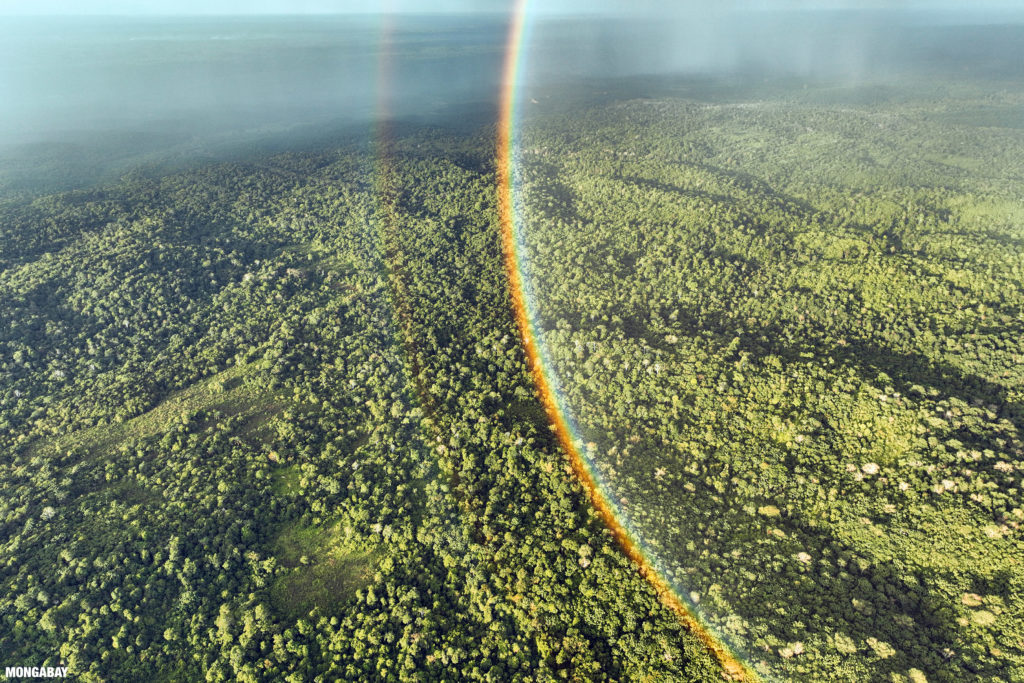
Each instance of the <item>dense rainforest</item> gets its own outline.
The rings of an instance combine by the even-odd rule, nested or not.
[[[680,593],[765,676],[801,680],[1024,680],[1024,122],[1020,89],[982,96],[978,88],[943,82],[914,90],[880,89],[869,93],[797,91],[783,97],[634,100],[537,123],[525,132],[521,166],[524,258],[538,326],[564,405],[576,420],[579,444],[619,513]]]
[[[505,277],[495,186],[494,132],[409,126],[371,144],[339,141],[313,151],[260,153],[172,170],[136,172],[94,187],[57,192],[7,188],[0,210],[0,662],[68,667],[77,680],[714,681],[723,678],[713,658],[657,596],[603,526],[553,434],[525,361]],[[1024,434],[1024,204],[1024,94],[947,83],[919,89],[701,89],[690,85],[656,98],[617,97],[613,89],[569,103],[540,93],[525,115],[516,171],[518,224],[533,312],[563,405],[576,423],[581,447],[624,520],[661,571],[713,630],[767,680],[1024,681]]]
[[[620,553],[569,473],[533,391],[507,304],[488,138],[461,139],[422,129],[395,142],[388,152],[356,145],[318,153],[273,155],[59,194],[7,199],[0,210],[2,407],[0,434],[4,463],[0,509],[0,661],[68,666],[78,680],[443,680],[475,680],[716,679],[714,664]]]

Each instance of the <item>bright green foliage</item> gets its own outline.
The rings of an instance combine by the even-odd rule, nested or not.
[[[106,187],[0,200],[0,662],[51,666],[65,660],[78,680],[483,680],[721,680],[714,664],[619,552],[566,467],[526,370],[505,283],[495,203],[493,134],[414,129],[373,151],[355,144],[317,152],[266,155],[163,173],[138,173]],[[582,426],[582,441],[628,523],[683,594],[763,671],[799,680],[1015,681],[1024,676],[1022,494],[1023,128],[1003,124],[1022,103],[1010,86],[997,95],[945,83],[940,106],[932,94],[870,99],[853,92],[739,93],[727,101],[690,89],[684,99],[613,101],[536,118],[524,133],[520,172],[530,285],[564,396]]]
[[[0,662],[52,665],[63,659],[78,680],[452,680],[453,671],[464,680],[717,680],[716,666],[617,549],[571,475],[536,402],[507,305],[488,136],[453,139],[424,130],[398,144],[386,175],[364,148],[259,157],[150,178],[138,176],[104,188],[8,201],[0,207],[0,459]]]
[[[691,594],[713,626],[769,676],[818,680],[893,680],[913,674],[931,681],[1020,680],[1024,673],[1024,136],[1020,128],[952,117],[977,106],[977,89],[946,84],[943,101],[911,91],[845,104],[819,92],[778,93],[758,101],[635,100],[536,121],[523,133],[524,240],[538,316],[566,404],[579,422],[582,439],[624,518],[684,595]],[[1022,96],[1013,89],[985,97],[990,107],[1018,120]]]

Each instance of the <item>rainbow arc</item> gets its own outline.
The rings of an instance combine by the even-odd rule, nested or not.
[[[708,629],[656,568],[655,561],[644,552],[640,543],[622,522],[610,497],[600,484],[600,479],[581,450],[581,441],[576,435],[570,412],[559,397],[557,375],[545,355],[536,321],[536,308],[529,299],[524,274],[524,250],[520,241],[523,219],[517,210],[515,172],[518,126],[518,91],[524,69],[528,0],[517,0],[510,27],[504,65],[497,142],[497,191],[506,271],[516,320],[535,385],[561,446],[569,458],[573,471],[587,492],[592,504],[622,550],[632,561],[660,598],[686,628],[699,639],[717,661],[728,680],[757,681],[758,677],[718,638]]]

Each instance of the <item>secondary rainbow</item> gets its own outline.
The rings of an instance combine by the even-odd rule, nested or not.
[[[557,387],[557,378],[545,354],[534,322],[537,318],[524,281],[523,255],[518,238],[520,225],[516,209],[515,156],[517,146],[518,88],[524,67],[528,0],[516,0],[509,32],[504,65],[497,142],[497,189],[505,264],[515,316],[537,391],[562,447],[567,454],[574,472],[586,490],[595,509],[622,549],[657,593],[662,602],[673,611],[686,628],[699,639],[720,664],[726,677],[733,680],[756,681],[758,677],[717,638],[708,630],[662,576],[621,521],[611,500],[599,484],[599,479],[581,452],[569,412],[562,403]]]

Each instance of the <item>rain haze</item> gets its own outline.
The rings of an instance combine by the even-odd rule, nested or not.
[[[490,116],[499,91],[508,24],[513,7],[507,2],[272,2],[48,2],[8,2],[0,6],[0,149],[42,143],[99,145],[125,154],[270,135],[325,125],[365,124],[385,116],[467,119],[466,114]],[[968,54],[974,67],[999,70],[1020,56],[1020,42],[1011,22],[1013,2],[972,4],[969,12],[959,12],[955,3],[736,2],[675,4],[667,14],[658,3],[528,3],[527,75],[533,85],[657,74],[793,76],[864,82],[882,81],[912,69],[945,68]],[[979,26],[1003,24],[978,41]]]

